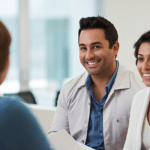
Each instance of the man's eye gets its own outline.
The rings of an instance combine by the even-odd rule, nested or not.
[[[86,47],[81,47],[80,50],[86,50]]]
[[[94,49],[100,49],[102,47],[98,46],[94,46]]]

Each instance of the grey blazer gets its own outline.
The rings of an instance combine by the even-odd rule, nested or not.
[[[133,96],[137,92],[144,87],[145,87],[143,83],[130,71],[120,64],[119,65],[118,72],[115,81],[107,98],[104,106],[103,113],[103,129],[105,149],[108,150],[122,150],[126,137],[129,120],[130,112],[130,108]],[[90,107],[91,101],[90,94],[85,85],[88,73],[86,72],[79,76],[67,82],[62,89],[58,100],[58,104],[57,108],[52,125],[50,133],[59,131],[59,130],[63,129],[67,130],[74,139],[80,142],[85,143],[86,141],[88,125],[90,112]]]

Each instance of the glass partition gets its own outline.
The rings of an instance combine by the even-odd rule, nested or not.
[[[30,69],[30,87],[36,96],[39,103],[43,104],[44,102],[48,105],[54,105],[56,97],[56,93],[61,90],[62,86],[63,86],[65,81],[83,72],[84,70],[81,65],[79,60],[78,45],[78,35],[79,21],[82,17],[93,16],[98,15],[98,6],[96,0],[88,1],[84,0],[80,0],[73,1],[67,0],[61,1],[63,0],[30,0],[29,3],[30,28]]]
[[[98,15],[98,1],[96,0],[89,1],[85,0],[78,0],[74,1],[66,0],[26,0],[28,1],[20,0],[0,0],[0,18],[8,28],[10,32],[12,37],[12,41],[10,49],[10,59],[11,59],[9,72],[5,81],[0,88],[0,92],[5,93],[15,93],[20,91],[20,87],[22,83],[19,82],[21,68],[19,68],[21,63],[19,60],[22,49],[19,49],[20,40],[19,33],[19,16],[23,19],[23,14],[19,12],[19,4],[25,4],[22,2],[26,2],[25,8],[24,10],[28,11],[30,24],[29,23],[30,34],[29,45],[30,45],[29,50],[23,50],[23,55],[30,57],[30,65],[25,66],[26,62],[23,62],[24,67],[25,67],[29,70],[23,73],[24,77],[27,77],[29,71],[29,83],[25,83],[29,85],[29,90],[32,91],[38,104],[50,107],[50,106],[54,106],[57,94],[61,89],[65,82],[69,79],[76,76],[85,71],[80,62],[79,57],[78,38],[79,20],[83,17],[93,16]]]

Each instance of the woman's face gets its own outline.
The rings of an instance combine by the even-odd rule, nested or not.
[[[138,70],[140,75],[142,78],[144,82],[147,87],[150,87],[150,44],[149,42],[145,42],[144,44],[143,42],[139,48],[137,59],[138,60],[137,63],[137,70]]]

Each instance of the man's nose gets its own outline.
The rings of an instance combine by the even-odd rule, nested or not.
[[[93,58],[94,57],[94,53],[90,48],[88,49],[87,49],[85,57],[86,60],[89,60]]]

